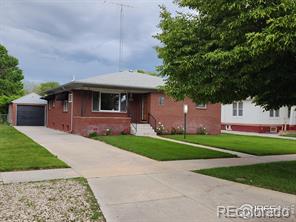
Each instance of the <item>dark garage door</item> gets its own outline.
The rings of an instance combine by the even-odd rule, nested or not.
[[[17,105],[17,125],[20,126],[44,126],[44,106],[39,106],[21,105]]]

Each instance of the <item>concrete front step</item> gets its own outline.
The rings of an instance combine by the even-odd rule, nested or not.
[[[138,136],[156,136],[156,132],[154,130],[151,126],[150,124],[131,124],[131,134]],[[135,128],[136,125],[136,130]]]

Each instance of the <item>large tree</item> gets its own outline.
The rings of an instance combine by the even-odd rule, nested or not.
[[[290,0],[176,0],[180,7],[189,7],[188,13],[179,13],[174,16],[162,6],[160,27],[161,31],[156,37],[162,42],[161,46],[157,48],[158,55],[163,60],[163,64],[158,68],[161,74],[168,77],[166,89],[168,93],[178,99],[188,96],[197,101],[230,103],[237,100],[242,100],[249,97],[254,98],[255,102],[267,109],[280,107],[285,105],[290,106],[296,104],[296,1]]]
[[[35,87],[33,91],[40,95],[44,95],[47,90],[53,89],[58,87],[59,86],[61,85],[57,82],[51,81],[49,82],[45,82],[40,84]]]
[[[14,99],[22,95],[23,95],[23,85],[22,81],[24,77],[23,76],[22,71],[18,66],[18,60],[15,58],[9,55],[7,50],[4,46],[0,44],[0,113],[6,112],[7,107],[8,103],[12,101]]]

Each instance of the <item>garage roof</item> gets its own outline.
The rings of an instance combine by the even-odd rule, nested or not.
[[[47,101],[42,99],[41,100],[41,96],[35,93],[31,93],[29,94],[12,101],[12,103],[19,104],[37,105],[46,105],[47,103]]]

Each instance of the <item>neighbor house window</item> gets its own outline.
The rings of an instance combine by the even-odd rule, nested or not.
[[[198,103],[200,104],[196,104],[196,108],[201,109],[206,109],[207,107],[208,106],[204,103]]]
[[[239,116],[243,116],[243,102],[239,102],[238,105],[238,114]]]
[[[233,116],[243,116],[243,102],[235,102],[231,105],[233,106],[232,113]]]
[[[115,93],[93,92],[93,111],[102,111],[121,112],[126,112],[127,110],[127,94],[125,93]]]
[[[160,105],[164,105],[164,102],[165,98],[162,94],[159,98],[159,103]]]
[[[272,109],[268,112],[270,112],[270,117],[279,117],[279,109],[276,110]]]
[[[63,110],[64,112],[68,112],[68,104],[69,104],[67,100],[64,100],[63,103]]]

